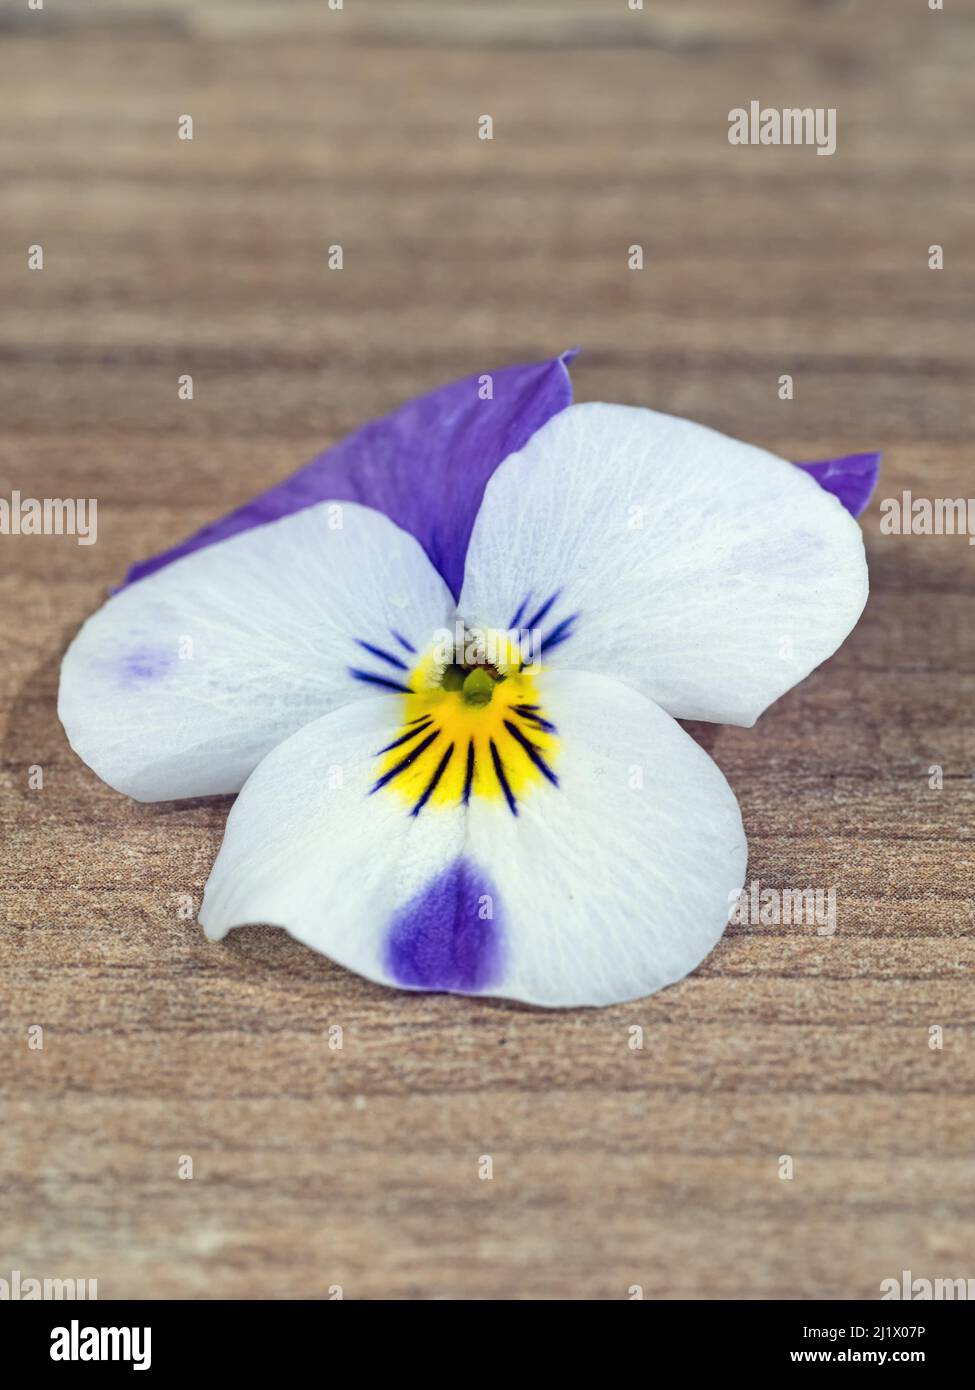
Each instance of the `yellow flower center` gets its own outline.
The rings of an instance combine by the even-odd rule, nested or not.
[[[505,802],[516,816],[519,802],[538,785],[559,785],[553,765],[558,749],[557,731],[542,709],[538,687],[539,665],[526,665],[518,647],[507,633],[467,629],[465,642],[457,649],[432,647],[410,674],[402,701],[402,721],[396,736],[380,753],[374,792],[386,787],[409,805],[414,816],[424,809],[466,804],[474,796]]]

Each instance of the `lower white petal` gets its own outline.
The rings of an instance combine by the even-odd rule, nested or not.
[[[211,938],[247,922],[270,922],[372,980],[403,987],[493,994],[548,1006],[605,1004],[644,996],[686,975],[718,942],[745,874],[746,846],[736,800],[717,766],[669,716],[632,689],[608,678],[569,671],[544,674],[545,712],[557,729],[548,752],[557,773],[518,784],[517,757],[529,758],[525,740],[504,747],[515,797],[476,794],[455,805],[413,804],[376,786],[376,754],[390,742],[399,717],[396,698],[364,701],[309,725],[270,754],[247,782],[230,816],[224,843],[207,886],[201,918]],[[493,771],[490,763],[477,772],[486,794]]]

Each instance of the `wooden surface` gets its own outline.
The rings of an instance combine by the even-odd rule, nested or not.
[[[878,502],[864,520],[873,590],[865,616],[843,651],[748,730],[698,730],[739,795],[750,844],[749,875],[770,886],[836,886],[838,931],[735,926],[694,976],[646,1002],[552,1015],[503,1003],[385,992],[268,929],[248,928],[213,946],[179,912],[180,894],[199,901],[229,802],[135,805],[101,784],[69,751],[55,716],[56,671],[66,642],[129,565],[263,488],[354,425],[454,376],[581,345],[576,396],[641,403],[693,417],[799,459],[879,446],[885,453],[880,497],[975,495],[971,453],[975,18],[962,2],[932,15],[920,1],[685,3],[381,4],[350,0],[340,15],[317,3],[55,3],[36,14],[9,0],[0,10],[3,57],[0,252],[0,495],[98,497],[99,542],[0,536],[2,763],[0,897],[0,1275],[97,1277],[101,1296],[361,1297],[624,1298],[635,1284],[649,1297],[876,1297],[886,1276],[975,1276],[972,840],[975,552],[962,537],[880,536]],[[837,107],[838,153],[728,146],[727,112],[750,101]],[[327,246],[345,246],[345,271],[327,272]],[[26,271],[26,247],[44,245],[44,272]],[[630,244],[646,246],[646,270],[626,269]],[[175,380],[192,372],[196,399],[180,403]],[[176,140],[179,115],[194,115],[193,143]],[[928,270],[929,244],[945,245],[945,270]],[[778,400],[779,374],[795,375],[795,400]],[[494,142],[474,137],[483,113],[494,115]],[[193,1181],[177,1178],[180,1155],[193,1156]],[[494,1179],[478,1179],[479,1156],[493,1156]],[[795,1178],[779,1179],[779,1156],[794,1157]]]

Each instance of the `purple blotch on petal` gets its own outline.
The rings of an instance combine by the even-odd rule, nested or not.
[[[116,667],[123,684],[130,686],[137,686],[156,680],[168,672],[174,660],[174,654],[169,649],[145,645],[135,647],[126,652]]]
[[[459,597],[469,539],[487,482],[502,460],[521,449],[541,426],[572,402],[568,367],[577,349],[543,362],[508,367],[456,381],[404,404],[392,414],[363,426],[274,487],[170,549],[131,566],[122,587],[142,579],[185,555],[325,500],[357,502],[380,511],[418,540],[454,595]],[[485,397],[489,379],[491,396]]]
[[[803,463],[797,465],[812,476],[825,490],[832,493],[854,517],[859,517],[868,505],[878,478],[881,456],[879,452],[856,454],[828,460]]]
[[[386,945],[385,965],[392,978],[403,987],[468,993],[486,990],[497,983],[502,975],[504,950],[499,898],[488,879],[470,862],[460,858],[395,915]]]

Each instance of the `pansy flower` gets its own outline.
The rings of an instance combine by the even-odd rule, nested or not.
[[[364,427],[279,486],[172,550],[143,563],[79,632],[63,661],[59,713],[75,752],[113,787],[144,802],[239,791],[199,914],[211,939],[245,923],[271,923],[371,980],[398,987],[503,996],[540,1005],[597,1005],[644,996],[684,976],[716,945],[746,871],[746,843],[736,799],[716,765],[677,719],[751,725],[767,706],[831,655],[856,623],[868,592],[858,512],[876,478],[876,455],[799,467],[694,423],[628,405],[572,404],[565,356],[456,382]]]

